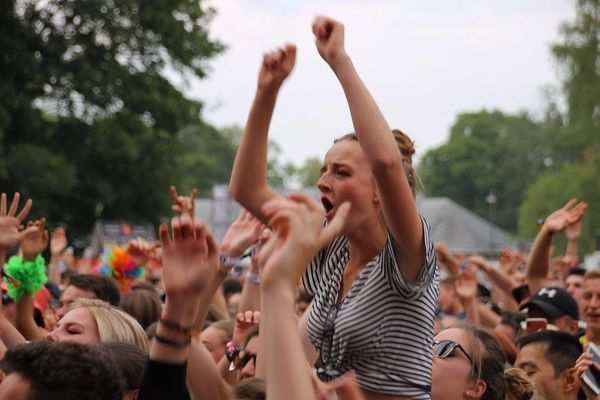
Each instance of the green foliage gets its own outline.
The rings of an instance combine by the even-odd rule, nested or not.
[[[309,187],[315,187],[319,179],[322,165],[322,161],[318,158],[314,157],[310,157],[305,159],[303,165],[299,167],[297,171],[298,179],[302,187],[308,188]]]
[[[600,150],[600,70],[599,66],[600,10],[600,0],[577,0],[576,5],[576,16],[574,21],[565,23],[561,26],[562,42],[552,46],[552,51],[561,69],[563,77],[563,90],[567,101],[568,111],[565,119],[568,123],[564,128],[551,130],[549,136],[553,141],[555,159],[561,158],[566,162],[550,173],[545,174],[528,189],[526,198],[519,210],[519,235],[531,237],[534,233],[531,227],[535,218],[543,218],[571,198],[576,197],[587,202],[589,207],[582,221],[583,229],[580,250],[585,253],[594,250],[594,236],[600,233]]]
[[[212,183],[226,181],[232,165],[234,146],[230,140],[200,120],[202,103],[188,99],[162,75],[168,65],[184,76],[205,77],[210,60],[224,49],[223,45],[209,37],[207,26],[215,12],[199,0],[150,1],[118,0],[71,1],[67,0],[33,1],[13,1],[5,1],[0,12],[0,73],[3,78],[0,85],[0,187],[7,192],[19,191],[34,199],[34,216],[46,215],[51,222],[66,221],[71,234],[82,235],[89,232],[95,218],[123,218],[156,221],[169,210],[168,185],[177,184],[183,192],[197,186],[206,192]]]
[[[583,145],[599,141],[600,127],[600,68],[598,51],[600,44],[600,0],[576,0],[576,16],[574,21],[563,23],[560,30],[563,37],[563,42],[552,45],[552,51],[561,69],[564,78],[563,88],[567,101],[568,109],[569,125],[572,132],[573,140]]]
[[[545,170],[550,149],[540,145],[543,132],[540,126],[529,118],[526,114],[514,116],[497,111],[489,112],[485,110],[477,113],[461,113],[451,128],[449,142],[427,152],[421,161],[418,170],[424,185],[425,194],[429,196],[443,196],[448,197],[487,219],[489,206],[486,202],[486,196],[492,191],[496,197],[494,222],[505,229],[512,231],[516,229],[517,217],[516,211],[523,198],[523,191],[537,176],[540,172]]]

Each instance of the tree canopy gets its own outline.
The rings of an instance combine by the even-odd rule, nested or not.
[[[227,181],[235,150],[233,143],[218,131],[201,120],[202,103],[187,98],[164,76],[167,66],[183,77],[205,77],[209,70],[209,61],[224,50],[224,45],[210,37],[208,27],[215,11],[198,0],[151,1],[115,0],[71,1],[63,0],[37,1],[6,1],[0,15],[0,72],[4,78],[0,81],[0,185],[5,192],[20,191],[24,196],[34,198],[36,216],[45,215],[52,221],[66,222],[75,234],[88,233],[95,218],[157,219],[168,211],[167,187],[172,184],[208,189],[210,181]]]

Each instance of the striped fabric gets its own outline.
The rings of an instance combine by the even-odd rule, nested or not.
[[[344,268],[350,257],[347,237],[338,237],[316,255],[303,277],[304,286],[308,293],[315,296],[308,323],[308,336],[321,356],[321,366],[318,370],[319,377],[325,381],[332,380],[350,370],[355,370],[359,387],[380,394],[411,397],[417,399],[430,399],[434,313],[439,290],[439,278],[433,241],[426,221],[422,217],[425,245],[425,264],[416,283],[412,284],[405,282],[397,264],[390,236],[382,252],[368,263],[357,277],[346,297],[338,304],[338,294],[341,290]]]

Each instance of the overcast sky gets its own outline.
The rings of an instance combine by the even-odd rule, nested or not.
[[[235,124],[244,125],[254,95],[258,69],[263,52],[290,41],[299,47],[296,68],[281,91],[269,135],[282,146],[284,159],[300,164],[306,157],[323,157],[333,139],[353,130],[346,103],[339,85],[330,69],[318,56],[310,29],[314,15],[328,15],[343,22],[346,27],[346,49],[390,125],[404,130],[416,141],[418,155],[446,141],[449,129],[459,112],[499,109],[511,113],[526,109],[536,113],[541,112],[544,100],[542,90],[547,84],[558,86],[557,67],[550,54],[549,45],[559,39],[558,29],[561,22],[574,18],[574,2],[566,0],[518,0],[472,1],[336,0],[323,1],[211,0],[218,13],[210,28],[211,35],[228,45],[228,51],[212,61],[209,79],[191,82],[185,90],[188,96],[200,99],[205,103],[204,118],[218,127]]]

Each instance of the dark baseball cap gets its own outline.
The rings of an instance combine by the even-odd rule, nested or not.
[[[519,308],[522,310],[531,307],[536,307],[544,312],[548,318],[558,318],[567,315],[575,320],[579,320],[579,312],[577,303],[574,299],[564,288],[558,287],[547,287],[540,290],[526,303]]]

